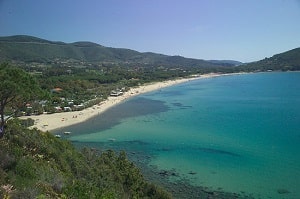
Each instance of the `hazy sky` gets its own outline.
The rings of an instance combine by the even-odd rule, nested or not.
[[[19,35],[31,35],[49,40],[66,42],[85,41],[91,41],[105,46],[127,48],[143,52],[153,52],[171,55],[179,55],[187,57],[203,59],[232,59],[245,62],[259,60],[300,46],[300,0],[0,0],[0,36]]]

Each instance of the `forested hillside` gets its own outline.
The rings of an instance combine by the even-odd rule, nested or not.
[[[295,49],[272,56],[259,61],[244,64],[240,62],[231,60],[206,60],[186,58],[179,56],[170,56],[149,52],[142,53],[137,51],[128,49],[107,47],[91,42],[82,42],[66,43],[58,41],[50,41],[30,36],[22,35],[16,35],[18,36],[0,37],[0,62],[13,62],[20,66],[38,64],[45,66],[55,66],[84,67],[88,66],[109,67],[113,66],[137,68],[151,68],[178,69],[193,73],[222,72],[257,71],[280,70],[299,70],[300,60],[300,48]]]
[[[68,141],[59,139],[47,132],[41,132],[38,130],[29,130],[21,126],[18,120],[10,120],[6,129],[6,133],[0,141],[0,198],[22,199],[27,198],[72,198],[77,199],[120,198],[171,198],[171,195],[151,183],[146,182],[138,168],[132,163],[128,161],[124,152],[116,153],[112,151],[102,151],[84,148],[81,152],[75,149]]]
[[[300,48],[297,48],[292,50],[278,54],[275,55],[269,58],[266,58],[262,60],[255,62],[250,63],[239,67],[242,68],[240,69],[247,71],[271,71],[269,70],[287,71],[292,70],[290,71],[300,70]]]
[[[91,42],[84,42],[66,43],[49,41],[29,36],[13,36],[9,37],[0,37],[0,61],[6,61],[10,60],[28,62],[35,62],[44,63],[51,62],[55,60],[64,61],[77,61],[93,63],[110,63],[128,65],[136,64],[147,65],[154,65],[159,66],[159,65],[175,67],[181,66],[182,67],[213,67],[218,65],[202,60],[185,58],[178,56],[170,56],[153,53],[141,53],[133,50],[107,47]]]

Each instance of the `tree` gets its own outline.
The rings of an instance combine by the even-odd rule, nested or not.
[[[41,94],[41,90],[36,81],[32,76],[21,69],[10,65],[6,63],[2,63],[0,66],[0,118],[1,116],[0,125],[0,138],[4,136],[5,114],[4,116],[6,108],[11,108],[16,111],[28,101],[34,99]]]

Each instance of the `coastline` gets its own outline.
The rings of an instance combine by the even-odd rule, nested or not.
[[[115,97],[110,96],[105,100],[98,104],[80,111],[64,112],[60,113],[46,114],[27,116],[23,116],[19,119],[26,119],[30,118],[34,120],[34,125],[29,128],[36,128],[42,131],[51,131],[76,124],[81,123],[100,114],[101,114],[110,108],[132,97],[149,92],[161,89],[167,87],[197,79],[210,78],[221,76],[230,75],[235,75],[241,73],[227,74],[209,73],[211,74],[204,74],[204,75],[178,79],[164,81],[162,82],[156,82],[132,88],[128,91],[119,96]]]

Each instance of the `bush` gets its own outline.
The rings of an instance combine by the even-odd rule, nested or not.
[[[138,168],[131,162],[127,158],[124,151],[118,154],[111,150],[102,152],[85,148],[81,152],[75,148],[70,142],[62,139],[58,139],[49,133],[40,132],[37,129],[29,130],[18,124],[16,120],[8,125],[7,132],[2,140],[0,138],[0,185],[9,183],[13,185],[14,190],[10,195],[11,198],[74,198],[108,198],[170,198],[166,192],[153,185],[146,182]],[[0,196],[4,197],[5,192],[0,192]]]
[[[33,179],[37,177],[36,174],[36,165],[31,159],[27,157],[26,159],[25,157],[18,161],[18,162],[15,169],[16,174],[22,177],[26,178]]]
[[[3,168],[1,169],[6,170],[14,167],[16,163],[15,157],[11,154],[7,153],[9,152],[5,150],[0,148],[0,160],[1,160],[0,164],[0,168]]]
[[[21,125],[25,127],[29,127],[34,125],[34,120],[30,118],[29,118],[25,120],[21,120]]]
[[[35,188],[29,187],[27,188],[22,189],[24,190],[18,190],[13,192],[10,197],[12,199],[32,199],[37,197],[38,193],[38,192]]]

